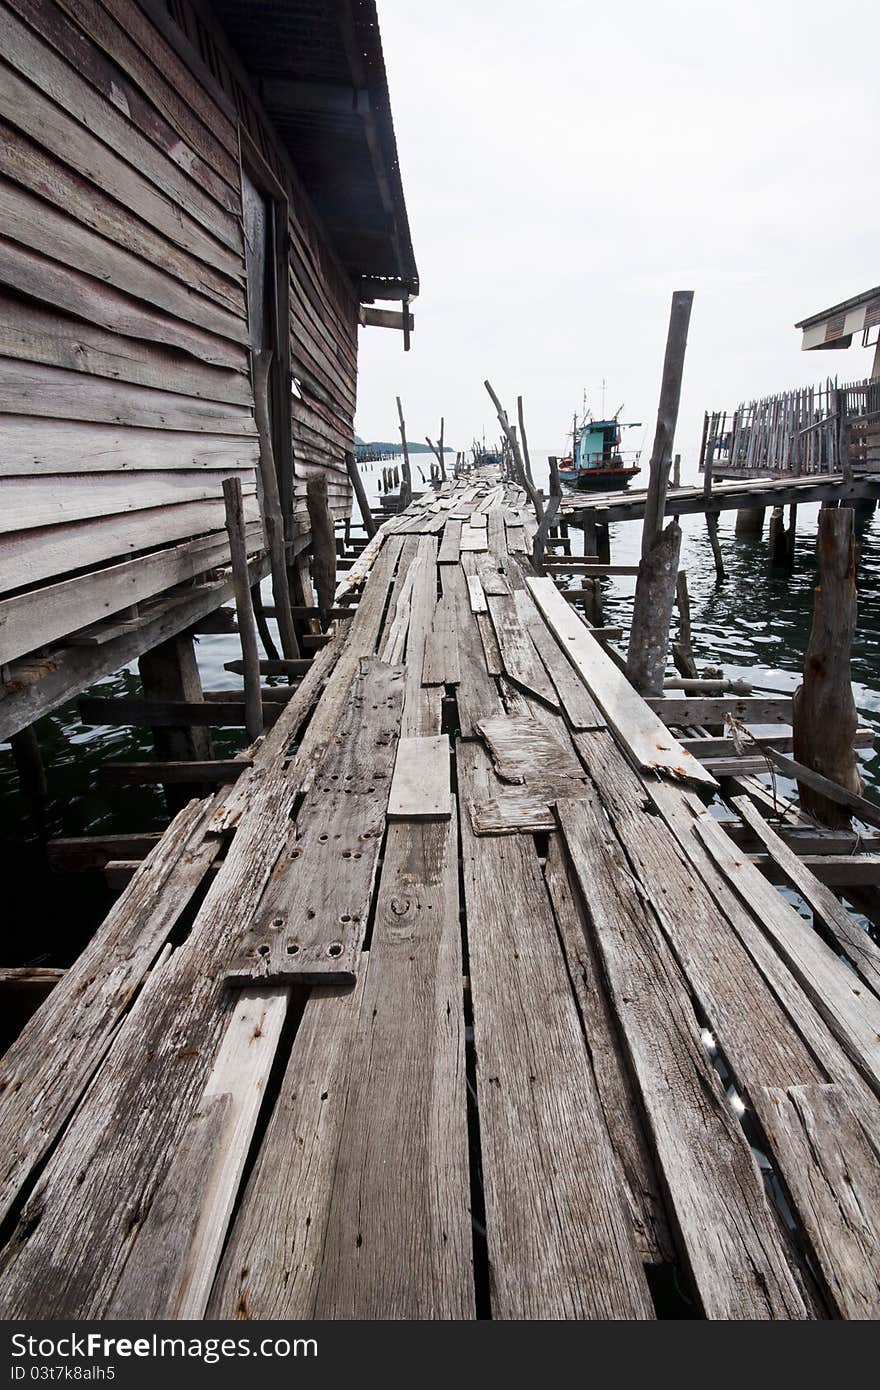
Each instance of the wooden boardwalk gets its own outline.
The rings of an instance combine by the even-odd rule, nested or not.
[[[697,723],[680,701],[644,703],[553,583],[530,574],[530,520],[518,490],[474,474],[389,521],[345,577],[336,602],[361,594],[232,783],[183,809],[146,858],[80,960],[67,972],[0,1065],[0,1204],[9,1234],[0,1265],[0,1302],[7,1318],[651,1318],[666,1311],[658,1288],[675,1281],[692,1317],[743,1319],[870,1318],[880,1315],[880,950],[798,854],[805,828],[745,775],[727,777],[737,797],[725,827],[706,808],[717,788],[706,744],[667,726]],[[817,930],[780,894],[761,868],[797,885]],[[813,829],[810,855],[854,847]]]

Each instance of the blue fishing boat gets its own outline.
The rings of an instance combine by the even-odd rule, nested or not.
[[[621,450],[622,430],[641,427],[638,422],[623,423],[618,420],[619,410],[614,417],[607,419],[594,419],[590,411],[586,411],[581,422],[574,416],[572,436],[573,441],[572,454],[559,460],[559,475],[562,482],[581,490],[622,490],[641,471],[639,465],[640,451],[625,451]]]

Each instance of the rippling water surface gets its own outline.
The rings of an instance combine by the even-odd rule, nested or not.
[[[762,540],[733,538],[734,512],[723,513],[719,532],[728,579],[718,587],[703,517],[684,518],[682,564],[687,569],[692,608],[693,645],[698,664],[721,665],[728,676],[746,678],[761,690],[790,693],[799,682],[812,613],[817,507],[800,507],[794,570],[791,575],[769,567],[765,534]],[[26,802],[21,797],[8,744],[0,747],[0,861],[5,885],[7,940],[0,955],[0,964],[64,962],[75,957],[108,903],[100,874],[52,875],[46,869],[40,838]],[[40,721],[37,728],[47,770],[50,796],[42,832],[50,837],[160,830],[168,820],[159,788],[98,788],[97,771],[107,759],[142,759],[152,757],[151,737],[145,729],[85,727],[73,702]],[[851,664],[855,696],[862,723],[880,727],[880,520],[873,514],[856,517],[859,548],[859,620]],[[241,679],[223,669],[224,663],[240,655],[235,635],[200,637],[197,655],[205,689],[239,687]],[[634,579],[603,580],[606,621],[628,628]],[[634,564],[640,548],[640,523],[615,523],[611,529],[612,560]],[[135,665],[93,687],[92,695],[135,695],[141,692]],[[244,746],[244,731],[220,728],[213,733],[215,752],[226,757]],[[872,750],[861,755],[868,794],[875,797],[880,783],[880,755]],[[364,473],[370,492],[376,497],[380,465]],[[413,460],[427,470],[424,455]],[[575,532],[574,551],[583,550]]]

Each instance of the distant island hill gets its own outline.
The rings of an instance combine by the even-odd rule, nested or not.
[[[393,442],[385,441],[366,441],[355,435],[356,450],[374,451],[389,454],[396,454],[402,452],[402,446],[399,439]],[[407,447],[410,453],[429,453],[434,452],[427,443],[422,443],[407,441]],[[444,445],[443,452],[454,452],[450,445]]]

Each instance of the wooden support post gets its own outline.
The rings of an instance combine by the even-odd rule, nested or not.
[[[368,537],[372,538],[376,533],[377,527],[367,500],[366,491],[359,471],[354,453],[346,450],[346,467],[357,502],[364,528]]]
[[[262,486],[262,508],[266,543],[270,558],[272,590],[283,654],[288,659],[296,659],[300,655],[292,615],[286,561],[284,530],[275,460],[272,446],[269,401],[269,376],[273,354],[271,350],[261,350],[253,354],[255,417],[259,438],[260,478]]]
[[[403,455],[403,484],[400,490],[400,510],[405,510],[410,504],[412,500],[412,480],[405,421],[400,397],[396,397],[399,420],[399,426]]]
[[[517,437],[516,428],[511,426],[506,413],[490,382],[486,380],[484,385],[496,409],[497,416],[505,439],[510,449],[514,468],[514,479],[526,492],[535,511],[536,519],[540,527],[544,512],[543,500],[540,492],[534,485],[527,473],[523,457]]]
[[[611,564],[610,530],[609,522],[602,522],[596,521],[596,535],[597,557],[601,563]]]
[[[263,732],[263,720],[256,624],[249,588],[241,484],[239,478],[227,478],[222,482],[232,562],[234,597],[244,665],[245,720],[248,737],[252,742]]]
[[[737,510],[734,534],[738,537],[760,538],[763,530],[764,512],[764,507],[754,507]]]
[[[558,511],[562,496],[562,489],[559,475],[557,457],[549,456],[550,474],[550,498],[546,509],[540,521],[533,540],[532,557],[532,564],[539,572],[543,570],[543,561],[545,546],[550,528]]]
[[[774,565],[785,565],[787,557],[787,547],[784,520],[784,509],[780,505],[772,508],[768,533],[768,545],[770,562]]]
[[[695,680],[700,677],[693,654],[692,643],[690,604],[686,571],[679,570],[676,582],[676,599],[679,615],[679,629],[677,641],[672,644],[673,661],[679,674],[686,679]]]
[[[642,695],[659,695],[663,688],[681,542],[681,530],[675,519],[664,529],[665,504],[680,397],[688,328],[694,293],[687,291],[673,294],[645,509],[639,570],[634,601],[626,670],[628,678]]]
[[[673,461],[672,480],[672,487],[677,490],[680,486],[680,474],[681,456],[678,452],[674,457]]]
[[[262,599],[261,585],[259,581],[251,587],[251,595],[258,631],[266,658],[270,660],[278,660],[280,655],[276,647],[269,628],[266,614]],[[275,610],[273,606],[273,614]]]
[[[442,483],[446,481],[446,474],[444,444],[445,420],[442,416],[440,423],[439,448],[439,458],[441,479]]]
[[[641,694],[654,697],[662,695],[666,667],[670,625],[675,596],[681,541],[681,528],[673,519],[661,534],[650,552],[640,562],[627,658],[626,671],[628,678]]]
[[[192,634],[184,631],[143,654],[137,661],[145,700],[203,703],[203,694]],[[156,757],[163,761],[206,761],[213,757],[211,734],[208,727],[181,726],[152,728]],[[175,814],[194,797],[202,795],[203,785],[195,781],[188,784],[162,784],[168,811]]]
[[[13,758],[19,778],[22,791],[29,803],[35,830],[41,839],[45,837],[47,826],[46,814],[48,802],[48,784],[38,739],[34,726],[29,726],[14,734],[10,741]]]
[[[664,362],[657,422],[650,464],[650,472],[643,525],[641,555],[647,557],[664,529],[665,505],[679,403],[688,329],[693,300],[693,291],[678,291],[673,294]]]
[[[847,409],[847,396],[845,390],[837,389],[834,393],[834,409],[837,419],[837,451],[839,468],[843,475],[844,482],[851,482],[853,474],[850,441],[850,424]]]
[[[596,513],[594,508],[588,506],[583,513],[583,528],[584,544],[583,548],[585,557],[591,556],[598,558],[597,545]]]
[[[803,682],[793,696],[793,739],[795,760],[858,796],[862,788],[853,742],[857,726],[857,715],[852,692],[850,658],[857,613],[856,568],[852,508],[820,510],[818,540],[819,583],[815,590],[813,622],[805,658]],[[852,823],[849,808],[831,800],[800,780],[798,784],[801,806],[823,824],[834,828],[847,827]]]
[[[335,592],[337,562],[335,544],[335,528],[329,508],[326,476],[320,475],[307,480],[307,502],[312,538],[312,572],[321,618],[322,630],[326,630]]]
[[[789,508],[789,523],[786,534],[786,561],[788,569],[793,571],[794,565],[796,542],[797,510],[797,503],[792,503]]]

